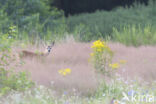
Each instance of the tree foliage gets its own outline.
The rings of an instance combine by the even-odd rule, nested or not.
[[[63,9],[66,15],[72,14],[76,14],[84,12],[91,13],[89,12],[93,12],[97,10],[108,10],[108,11],[113,9],[119,6],[123,6],[123,7],[127,6],[131,6],[134,2],[140,2],[146,4],[147,4],[148,0],[54,0],[54,6],[55,4],[58,8]]]
[[[56,8],[52,7],[50,7],[49,2],[48,0],[0,0],[0,5],[1,15],[3,12],[3,15],[1,16],[5,17],[9,18],[9,19],[14,25],[18,25],[21,28],[25,28],[31,25],[32,23],[34,26],[37,22],[42,24],[46,27],[48,24],[52,23],[52,21],[62,16],[63,13],[59,12]]]

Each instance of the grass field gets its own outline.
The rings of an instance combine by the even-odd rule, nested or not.
[[[97,11],[94,13],[86,13],[74,16],[64,17],[63,12],[55,8],[51,8],[44,0],[35,0],[37,4],[32,0],[26,1],[8,0],[6,1],[1,1],[4,5],[0,5],[0,104],[156,104],[156,63],[155,65],[156,59],[156,24],[155,26],[156,18],[156,2],[153,0],[149,0],[148,5],[144,5],[135,3],[134,5],[128,8],[119,7],[111,11]],[[49,55],[47,52],[47,46],[56,41]],[[25,8],[31,7],[34,2],[34,11]],[[25,7],[21,7],[22,4],[26,4]]]
[[[5,104],[9,103],[10,104],[53,104],[135,104],[139,103],[144,104],[153,104],[156,102],[152,99],[156,94],[155,86],[155,82],[154,82],[156,78],[154,74],[155,72],[155,63],[154,63],[156,55],[155,54],[155,46],[144,46],[136,48],[134,47],[128,47],[122,44],[109,42],[108,45],[114,53],[112,63],[120,63],[120,67],[113,69],[113,76],[109,77],[104,76],[97,72],[89,60],[91,56],[89,55],[92,51],[92,43],[83,43],[72,41],[71,40],[66,42],[56,43],[52,50],[51,54],[43,59],[24,59],[23,61],[20,59],[16,61],[22,62],[24,64],[19,64],[19,66],[11,65],[9,69],[16,66],[15,72],[26,71],[30,75],[28,79],[36,83],[31,89],[27,88],[22,91],[18,90],[22,86],[18,86],[17,89],[11,89],[5,94],[2,93],[0,103]],[[14,47],[11,52],[18,54],[23,48],[29,51],[33,51],[38,50],[42,51],[44,48],[42,45],[38,47],[36,46],[27,46],[24,48]],[[66,75],[61,75],[58,70],[70,68],[70,73]],[[123,98],[127,95],[129,100]],[[130,98],[135,95],[135,100]],[[2,91],[6,90],[7,86]],[[21,76],[19,79],[23,79]],[[110,103],[113,101],[115,103]]]

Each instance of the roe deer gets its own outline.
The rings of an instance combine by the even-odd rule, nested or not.
[[[53,46],[54,46],[55,42],[51,42],[53,43],[49,46],[48,45],[45,51],[46,52],[39,52],[41,53],[36,52],[38,53],[29,51],[26,50],[22,50],[20,54],[20,57],[23,58],[38,58],[45,57],[49,55]]]

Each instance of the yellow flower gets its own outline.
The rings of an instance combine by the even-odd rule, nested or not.
[[[94,56],[94,53],[90,53],[90,56]]]
[[[71,69],[69,68],[65,68],[67,69],[62,69],[58,71],[58,73],[64,76],[66,76],[66,75],[71,73]]]
[[[109,64],[109,67],[113,68],[111,69],[116,69],[120,67],[121,66],[117,63],[113,63],[115,64]]]
[[[93,48],[101,48],[105,47],[105,43],[99,40],[96,41],[92,43],[94,44],[90,47]]]
[[[104,41],[98,40],[92,43],[94,44],[90,47],[93,48],[95,51],[100,52],[107,51],[111,53],[113,52],[111,50]]]
[[[120,60],[120,64],[124,64],[128,62],[125,60]]]
[[[67,74],[65,71],[61,74],[64,76],[68,75]]]
[[[66,68],[68,69],[65,69],[65,72],[69,74],[71,73],[71,69],[70,68]]]

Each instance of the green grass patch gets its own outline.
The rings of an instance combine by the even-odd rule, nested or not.
[[[15,72],[12,70],[5,70],[4,68],[0,68],[0,96],[1,96],[7,93],[12,90],[17,91],[23,91],[32,87],[34,84],[31,80],[30,81],[26,72],[18,72],[20,73]]]
[[[126,26],[122,28],[119,30],[115,28],[113,28],[113,40],[114,40],[121,43],[128,45],[138,46],[143,45],[152,45],[156,44],[156,29],[155,31],[156,26],[148,25],[147,25],[143,28],[140,27],[140,25],[130,25]]]

